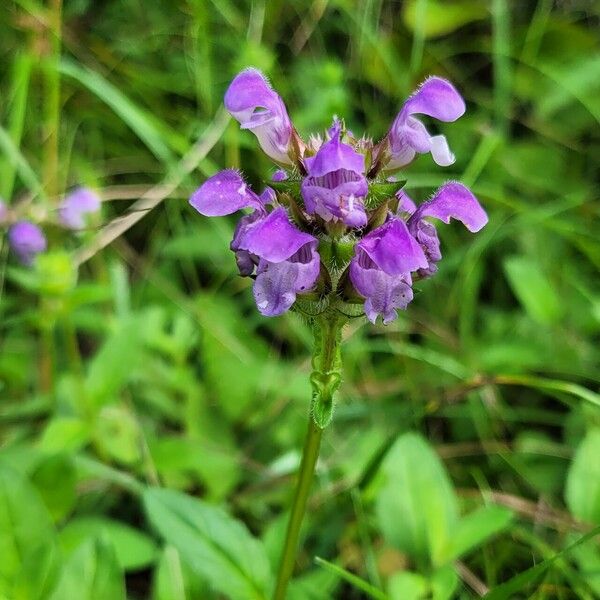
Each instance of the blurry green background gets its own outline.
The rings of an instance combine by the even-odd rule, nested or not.
[[[355,133],[382,137],[408,94],[430,73],[450,78],[467,100],[467,114],[454,124],[427,123],[445,134],[458,159],[451,168],[439,169],[426,154],[406,169],[409,194],[420,201],[450,177],[470,185],[491,216],[489,225],[475,237],[458,225],[439,228],[444,258],[436,277],[418,284],[413,304],[389,327],[352,324],[345,332],[344,379],[333,424],[326,433],[290,599],[387,598],[394,600],[461,598],[507,598],[600,598],[600,553],[597,538],[545,563],[600,522],[600,205],[598,198],[600,143],[600,7],[590,0],[536,1],[169,0],[3,0],[0,15],[0,195],[22,214],[44,222],[52,250],[37,270],[19,268],[0,235],[0,598],[69,600],[267,598],[277,563],[309,405],[310,329],[293,314],[266,320],[255,311],[249,281],[239,278],[228,246],[236,219],[203,219],[187,205],[188,196],[205,178],[223,167],[238,167],[259,188],[274,170],[252,136],[227,119],[220,102],[228,83],[241,68],[252,64],[268,73],[302,135],[324,130],[338,113]],[[79,183],[96,188],[104,198],[102,223],[74,237],[55,226],[56,208],[65,190]],[[543,565],[505,588],[498,586],[537,563]],[[78,262],[78,284],[71,286],[70,269]],[[121,228],[101,228],[122,215]]]

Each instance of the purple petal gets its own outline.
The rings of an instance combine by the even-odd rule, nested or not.
[[[341,123],[337,120],[329,131],[331,139],[322,145],[315,156],[306,158],[305,163],[307,174],[300,187],[308,214],[319,214],[325,221],[340,220],[352,227],[361,227],[368,223],[363,201],[368,192],[368,184],[364,175],[365,165],[364,156],[340,140],[341,132]]]
[[[238,269],[241,276],[249,276],[254,272],[254,268],[258,261],[258,257],[243,249],[245,243],[245,239],[248,234],[257,223],[266,217],[265,213],[257,210],[249,214],[244,216],[238,221],[230,247],[235,254]]]
[[[364,237],[357,245],[357,249],[364,251],[379,268],[390,275],[397,275],[411,272],[428,266],[428,262],[420,246],[410,233],[404,221],[397,218],[393,218]]]
[[[243,208],[250,207],[261,208],[262,204],[257,195],[249,189],[239,173],[231,168],[220,172],[206,180],[194,193],[189,201],[194,208],[204,216],[222,216],[231,214]]]
[[[276,263],[261,259],[257,271],[257,277],[253,288],[255,300],[259,311],[266,316],[277,316],[287,311],[295,302],[297,294],[310,291],[314,286],[319,275],[320,261],[316,248],[317,242],[315,240],[302,246],[291,256],[286,260]]]
[[[304,245],[311,242],[316,243],[316,238],[297,229],[289,220],[287,213],[283,207],[279,207],[264,218],[259,220],[248,230],[240,241],[239,248],[247,251],[269,262],[278,263],[288,259]]]
[[[250,129],[257,137],[260,145],[264,152],[274,160],[283,164],[292,164],[289,154],[293,128],[285,106],[279,95],[274,91],[265,77],[261,72],[253,68],[248,68],[239,73],[231,83],[225,95],[224,100],[225,107],[240,124],[243,129]]]
[[[424,252],[428,262],[427,268],[418,270],[418,275],[422,278],[431,277],[437,270],[436,263],[440,261],[442,257],[440,249],[440,243],[436,228],[430,223],[424,220],[419,220],[413,229],[412,233]]]
[[[431,217],[439,219],[448,224],[451,218],[459,220],[472,232],[476,232],[483,228],[488,221],[487,215],[479,203],[477,199],[467,187],[457,182],[449,182],[440,187],[432,198],[419,206],[408,222],[409,227],[412,233],[419,220],[425,217]]]
[[[83,187],[79,187],[66,196],[59,207],[59,220],[62,225],[70,229],[77,230],[85,228],[88,216],[99,211],[101,206],[101,199],[93,190]]]
[[[288,175],[287,172],[281,169],[277,169],[273,174],[271,178],[272,182],[279,182],[284,181],[288,179]]]
[[[411,215],[415,212],[416,208],[416,204],[415,203],[406,192],[405,190],[401,189],[395,194],[399,201],[398,206],[398,213],[404,212]]]
[[[425,80],[405,103],[401,112],[406,115],[419,114],[423,114],[445,122],[451,122],[456,120],[464,114],[466,108],[463,98],[450,82],[444,79],[434,76]]]
[[[41,229],[35,224],[25,221],[20,221],[11,226],[8,233],[9,244],[21,262],[26,265],[31,265],[36,255],[46,250],[47,244],[46,239]]]
[[[364,155],[357,153],[350,145],[343,143],[340,139],[340,128],[334,126],[333,131],[334,135],[331,139],[321,145],[318,151],[314,157],[308,157],[304,159],[305,166],[310,177],[321,177],[339,170],[345,170],[353,172],[357,174],[364,174],[365,170]]]
[[[367,318],[374,324],[378,315],[382,316],[385,325],[397,318],[396,309],[406,309],[413,297],[410,274],[390,275],[379,269],[363,250],[358,249],[357,254],[350,263],[350,278],[357,292],[365,298],[364,308]]]
[[[444,134],[430,137],[430,143],[431,147],[430,152],[435,163],[440,166],[451,166],[455,161],[455,156],[450,149]]]

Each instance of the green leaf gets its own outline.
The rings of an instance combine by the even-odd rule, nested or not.
[[[119,565],[125,571],[142,569],[152,564],[156,557],[158,550],[155,543],[147,534],[119,521],[102,517],[81,517],[72,520],[62,529],[59,535],[60,544],[67,553],[71,552],[87,539],[102,537],[111,542]]]
[[[125,600],[126,596],[123,575],[112,546],[104,537],[86,541],[69,558],[64,565],[60,579],[49,600],[64,600],[68,599],[87,600]]]
[[[425,563],[437,564],[444,559],[444,550],[450,543],[458,518],[457,502],[452,484],[439,458],[423,438],[415,433],[408,433],[401,436],[390,449],[382,465],[384,483],[377,496],[376,511],[380,527],[387,541],[416,560]]]
[[[30,475],[32,482],[36,487],[50,512],[55,523],[64,518],[74,506],[77,498],[76,487],[76,470],[72,459],[69,455],[60,454],[44,457]]]
[[[50,516],[37,491],[20,473],[0,463],[0,591],[7,593],[16,577],[20,574],[28,555],[34,552],[39,552],[41,548],[53,543],[55,535]]]
[[[62,417],[58,416],[48,421],[42,435],[40,442],[40,448],[44,451],[49,453],[56,452],[68,452],[78,450],[88,443],[90,436],[90,429],[88,424],[81,419],[74,417]]]
[[[448,34],[471,22],[487,18],[487,10],[484,3],[466,0],[460,1],[446,2],[438,0],[427,0],[425,4],[423,22],[418,19],[419,12],[417,6],[422,0],[407,0],[404,5],[403,12],[403,20],[407,27],[413,31],[420,26],[425,38],[429,38]]]
[[[454,560],[469,552],[504,529],[508,526],[513,516],[511,511],[505,508],[491,505],[482,507],[464,517],[461,518],[448,546],[447,550],[444,554],[445,560]]]
[[[127,408],[120,406],[104,406],[100,411],[95,424],[95,439],[105,453],[119,463],[126,465],[134,465],[142,460],[141,450],[142,445],[140,428],[135,418]]]
[[[566,502],[572,514],[579,519],[591,523],[600,524],[600,428],[593,428],[587,434],[577,449],[567,477],[565,496]]]
[[[563,314],[563,306],[557,292],[538,264],[527,257],[514,256],[504,260],[504,267],[510,286],[530,317],[539,323],[545,325],[556,323]]]
[[[430,577],[429,583],[430,583],[432,595],[432,600],[451,600],[454,596],[455,591],[459,584],[459,579],[457,574],[452,566],[448,565],[435,571]]]
[[[113,401],[118,391],[124,386],[131,374],[132,370],[140,356],[140,351],[142,339],[142,327],[141,320],[132,318],[119,326],[107,339],[99,351],[91,361],[85,383],[86,393],[90,402],[97,406]]]
[[[244,600],[260,600],[268,598],[272,580],[269,562],[264,548],[260,542],[251,536],[243,524],[231,517],[221,509],[181,493],[170,490],[151,488],[144,492],[143,498],[149,520],[164,539],[175,547],[192,569],[209,582],[214,589],[229,597]]]
[[[179,552],[172,546],[167,545],[164,550],[155,571],[152,596],[152,600],[183,600],[210,597],[207,584],[188,568],[181,560]]]
[[[391,600],[425,600],[429,595],[429,586],[427,581],[422,575],[408,571],[403,571],[394,574],[390,579],[388,583],[388,592]]]

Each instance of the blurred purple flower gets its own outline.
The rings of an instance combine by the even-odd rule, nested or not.
[[[336,120],[329,132],[330,139],[321,145],[315,156],[304,159],[307,175],[302,181],[301,190],[307,212],[311,214],[317,214],[327,222],[334,220],[343,222],[350,227],[358,228],[367,224],[367,218],[364,206],[364,199],[368,192],[368,184],[365,175],[365,158],[350,146],[341,141],[341,122]]]
[[[11,226],[8,233],[9,244],[11,248],[15,253],[22,264],[30,266],[37,255],[46,250],[47,244],[46,239],[41,229],[36,225],[27,221],[19,221]]]
[[[314,286],[319,275],[320,261],[317,251],[317,239],[311,235],[297,229],[290,221],[286,211],[283,207],[277,207],[269,213],[266,206],[274,200],[274,192],[268,187],[260,197],[250,189],[237,171],[229,169],[220,172],[207,180],[191,197],[190,204],[204,216],[220,216],[230,214],[244,208],[250,208],[254,211],[239,220],[230,248],[235,252],[240,275],[249,276],[256,270],[256,278],[254,284],[254,296],[259,311],[266,316],[277,316],[288,310],[294,302],[297,294],[310,291]]]
[[[66,196],[59,207],[59,221],[64,227],[75,230],[85,229],[89,216],[99,211],[101,206],[101,199],[95,192],[88,188],[84,187],[78,187]]]
[[[417,153],[431,153],[436,165],[447,166],[452,165],[455,159],[444,135],[431,136],[421,121],[412,115],[423,114],[445,122],[455,121],[465,113],[465,103],[461,96],[451,83],[439,77],[431,77],[422,83],[412,96],[407,100],[395,119],[386,137],[377,148],[377,155],[380,160],[379,167],[388,170],[399,168],[411,163]]]

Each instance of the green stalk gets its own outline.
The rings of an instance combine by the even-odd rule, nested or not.
[[[311,375],[311,381],[313,392],[309,421],[297,483],[292,504],[291,512],[281,558],[273,600],[285,600],[288,584],[294,569],[300,533],[320,448],[323,429],[330,422],[334,404],[334,396],[340,381],[341,358],[340,354],[341,330],[344,320],[333,314],[326,314],[314,325],[315,348],[313,358],[313,371]]]

